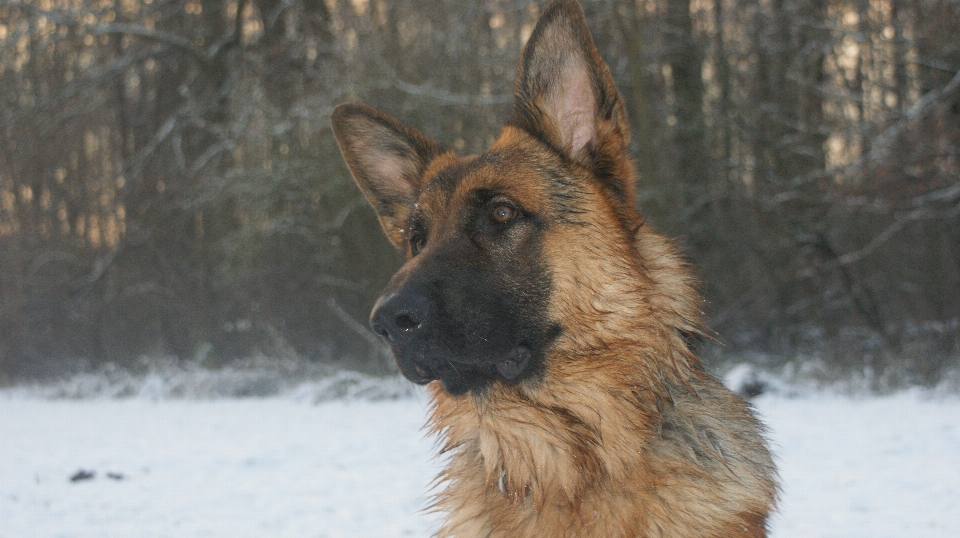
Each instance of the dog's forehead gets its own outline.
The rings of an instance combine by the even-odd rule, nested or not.
[[[511,199],[528,209],[535,210],[542,206],[547,196],[542,169],[521,151],[502,148],[493,148],[478,155],[445,159],[430,171],[425,185],[418,201],[419,205],[432,213],[437,214],[441,208],[454,209],[465,208],[475,200],[477,193],[498,194]]]

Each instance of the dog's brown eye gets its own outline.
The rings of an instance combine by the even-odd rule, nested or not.
[[[491,214],[491,217],[493,221],[499,224],[504,224],[514,219],[517,213],[516,210],[509,206],[504,204],[500,204],[495,206]]]
[[[412,254],[415,255],[419,254],[425,247],[426,243],[426,239],[424,235],[414,235],[410,241]]]

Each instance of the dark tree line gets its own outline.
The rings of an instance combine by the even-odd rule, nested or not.
[[[135,364],[138,356],[172,355],[213,365],[259,353],[335,362],[377,372],[386,368],[382,351],[364,327],[368,307],[399,262],[342,163],[327,122],[330,110],[341,101],[364,100],[467,154],[488,145],[508,113],[519,50],[535,23],[538,3],[514,0],[0,0],[0,380],[49,373],[71,362]],[[960,0],[583,0],[588,20],[630,110],[643,213],[659,228],[678,238],[702,276],[710,322],[730,355],[753,350],[774,357],[815,356],[852,370],[887,368],[895,357],[916,380],[928,382],[960,361]]]

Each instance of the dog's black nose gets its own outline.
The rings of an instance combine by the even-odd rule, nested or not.
[[[376,334],[395,345],[413,340],[421,333],[429,318],[429,306],[426,297],[418,293],[410,292],[400,292],[383,296],[379,299],[372,312],[370,322],[371,327]]]

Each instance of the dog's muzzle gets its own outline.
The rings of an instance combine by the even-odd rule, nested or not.
[[[436,379],[440,379],[449,392],[458,393],[478,387],[494,379],[510,383],[519,380],[531,365],[533,354],[529,346],[515,343],[497,347],[489,346],[494,336],[490,334],[468,337],[470,327],[441,323],[428,297],[416,289],[404,288],[384,294],[374,306],[370,320],[371,329],[392,347],[400,372],[413,383],[424,384]],[[460,319],[461,324],[481,323],[476,319]]]

